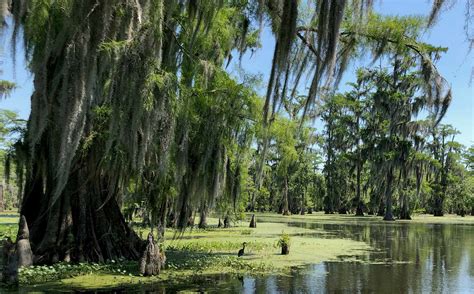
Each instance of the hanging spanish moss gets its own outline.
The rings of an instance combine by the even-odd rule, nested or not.
[[[16,166],[18,185],[23,194],[21,211],[30,226],[32,248],[38,264],[62,261],[102,261],[122,257],[135,260],[139,257],[143,243],[129,227],[121,213],[121,200],[126,199],[147,206],[142,216],[150,227],[159,229],[158,239],[163,240],[165,227],[172,226],[182,230],[192,224],[196,214],[201,216],[201,227],[205,227],[207,212],[214,211],[228,224],[242,194],[250,163],[249,149],[256,141],[259,155],[254,167],[256,191],[263,185],[268,149],[278,150],[275,184],[285,215],[292,209],[289,171],[294,168],[300,149],[305,149],[311,138],[294,123],[300,117],[302,126],[307,118],[315,118],[321,97],[330,97],[352,60],[365,48],[374,61],[396,56],[408,50],[407,57],[419,70],[420,88],[415,89],[425,94],[409,105],[411,110],[391,116],[398,119],[426,110],[433,112],[432,126],[436,126],[445,114],[451,100],[451,92],[447,83],[437,70],[435,63],[445,49],[418,42],[420,19],[382,18],[371,13],[372,0],[325,0],[304,2],[296,0],[258,1],[189,0],[185,1],[159,0],[61,1],[18,0],[1,4],[0,11],[3,25],[9,10],[13,15],[13,51],[17,39],[23,38],[26,58],[34,78],[34,90],[31,100],[31,110],[26,133],[7,160]],[[258,36],[264,22],[268,22],[275,38],[275,48],[265,96],[261,102],[251,86],[238,82],[225,69],[236,52],[240,55],[259,46]],[[351,170],[344,170],[337,182],[327,182],[331,194],[345,193],[352,187],[344,182]],[[407,140],[422,129],[418,124],[405,124],[404,128],[393,126]],[[412,165],[406,164],[407,170],[399,169],[398,181],[408,181]],[[402,145],[400,162],[416,162]],[[2,82],[0,94],[5,95],[12,86]],[[391,176],[400,166],[384,166]],[[396,178],[378,179],[389,187]],[[286,110],[292,123],[281,118],[280,112]],[[302,5],[308,5],[310,13],[301,13]],[[381,110],[387,108],[383,101],[376,100]],[[302,90],[307,76],[310,90]],[[382,142],[381,147],[390,148],[389,142]],[[377,192],[392,193],[390,187]],[[403,26],[392,26],[393,21],[400,22]],[[419,178],[423,167],[417,164]],[[367,79],[374,77],[374,73],[367,73]],[[345,164],[344,158],[335,164]]]
[[[445,4],[446,0],[435,0],[433,3],[432,7],[428,20],[428,26],[432,26],[436,21],[444,4]]]
[[[25,140],[28,151],[19,166],[26,167],[27,174],[22,210],[32,228],[31,240],[39,263],[63,260],[89,260],[100,261],[119,257],[137,258],[141,242],[127,226],[121,214],[117,199],[130,192],[144,197],[144,201],[150,205],[154,225],[165,226],[166,214],[173,213],[177,216],[177,226],[184,229],[190,216],[204,202],[212,206],[215,200],[225,196],[235,200],[239,193],[240,159],[233,156],[249,144],[251,138],[234,145],[245,129],[247,118],[253,119],[253,101],[245,98],[249,95],[244,87],[234,83],[222,69],[225,60],[234,48],[243,51],[252,46],[246,42],[246,35],[254,32],[248,21],[248,9],[244,6],[239,10],[224,1],[210,1],[116,0],[106,4],[99,1],[51,1],[13,1],[14,39],[23,34],[27,57],[34,75],[34,91],[31,101],[32,108]],[[198,119],[195,115],[204,115],[207,120]],[[216,104],[223,109],[216,112]],[[246,32],[241,33],[242,22]]]

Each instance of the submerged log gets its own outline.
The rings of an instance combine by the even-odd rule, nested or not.
[[[150,276],[159,275],[161,268],[164,264],[166,260],[164,253],[160,253],[159,245],[155,243],[153,235],[151,232],[148,235],[148,242],[144,252],[140,260],[140,268],[139,270],[142,275],[146,276]]]
[[[250,228],[255,228],[257,227],[256,222],[255,214],[253,214],[249,225]]]

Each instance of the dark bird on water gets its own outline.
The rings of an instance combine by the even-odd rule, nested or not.
[[[245,247],[247,243],[245,241],[243,244],[243,248],[238,251],[238,257],[240,257],[244,255],[244,253]]]

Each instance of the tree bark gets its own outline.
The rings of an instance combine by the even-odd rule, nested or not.
[[[3,212],[5,209],[4,192],[4,186],[2,185],[0,185],[0,212]]]
[[[16,242],[17,243],[13,243],[9,237],[2,242],[3,250],[3,256],[2,282],[15,285],[18,284],[18,269],[22,267],[30,267],[33,263],[33,254],[30,246],[29,237],[29,232],[25,217],[21,215],[20,219]]]
[[[157,242],[160,243],[164,242],[165,238],[165,232],[167,225],[167,217],[169,209],[168,210],[169,203],[168,198],[166,195],[161,201],[160,209],[159,211],[160,213],[158,218],[157,229]]]
[[[356,183],[356,206],[357,204],[356,211],[356,216],[362,216],[364,215],[363,210],[363,205],[361,197],[361,172],[363,165],[361,153],[361,149],[360,142],[361,140],[360,135],[360,118],[361,114],[358,110],[356,113],[357,118],[356,119],[356,123],[357,145],[357,150]],[[357,102],[361,101],[360,100],[360,95],[358,95],[357,98]]]
[[[257,226],[256,221],[255,214],[253,214],[249,225],[250,228],[256,228]]]
[[[338,214],[347,214],[347,210],[346,207],[343,206],[338,209]]]
[[[283,199],[283,201],[282,214],[286,216],[289,215],[290,215],[289,209],[288,192],[288,181],[287,176],[285,176],[284,181]]]
[[[392,191],[393,173],[393,169],[391,166],[387,174],[387,178],[385,195],[386,206],[384,218],[385,221],[393,221],[395,220],[393,216],[392,205]]]
[[[332,173],[333,165],[333,147],[332,124],[332,120],[328,120],[327,133],[328,136],[327,141],[327,151],[326,170],[327,168],[326,175],[326,194],[323,201],[324,209],[325,214],[330,214],[334,213],[335,208],[334,202],[335,196],[333,184],[332,179],[333,181],[333,171]],[[332,117],[333,113],[333,109],[332,106],[329,110],[329,117]]]
[[[194,225],[195,221],[195,219],[193,214],[192,214],[188,217],[187,226],[187,227],[191,227],[191,229]]]
[[[158,244],[155,243],[151,231],[148,236],[148,242],[140,260],[140,268],[139,270],[142,275],[147,276],[152,276],[159,275],[162,267],[165,263],[166,259],[164,253],[160,252]]]
[[[226,215],[224,219],[224,228],[230,228],[230,219],[228,215]]]
[[[31,97],[32,107],[24,142],[28,151],[27,177],[21,211],[30,227],[30,239],[34,255],[38,257],[37,263],[50,263],[62,260],[99,262],[116,258],[138,259],[143,241],[127,226],[116,200],[120,193],[120,188],[128,173],[135,169],[131,167],[134,156],[122,156],[115,152],[110,161],[106,155],[112,155],[106,150],[122,151],[120,144],[108,137],[109,126],[106,121],[103,126],[95,121],[93,111],[97,106],[110,106],[111,101],[117,100],[118,96],[110,93],[121,93],[121,77],[102,73],[111,71],[111,62],[101,54],[99,49],[104,40],[121,41],[130,28],[120,29],[126,23],[137,25],[138,20],[122,23],[122,16],[113,12],[112,6],[102,1],[85,0],[73,1],[71,17],[67,22],[73,24],[80,24],[80,28],[64,27],[59,35],[48,29],[40,34],[53,44],[54,50],[45,50],[40,46],[31,53],[42,57],[33,59],[34,91]],[[155,53],[158,49],[139,54],[144,63],[156,59]],[[103,91],[104,79],[115,78],[114,91]],[[94,141],[86,148],[82,148],[86,139],[94,137]],[[152,33],[146,40],[161,43],[161,38],[155,41]],[[126,66],[138,73],[143,67]],[[123,58],[122,63],[132,64],[132,59]],[[141,142],[144,138],[142,132],[136,141]],[[123,121],[130,122],[128,116]],[[47,22],[53,20],[49,15]],[[96,132],[101,135],[92,136]]]
[[[29,239],[29,231],[25,216],[20,217],[19,227],[16,244],[16,252],[18,259],[18,267],[27,267],[33,265],[33,255],[30,244]]]
[[[221,218],[219,218],[218,223],[218,228],[224,227],[223,226],[223,222],[222,224]]]
[[[284,255],[288,255],[289,253],[289,246],[285,244],[281,246],[281,254]]]
[[[207,211],[205,207],[203,207],[200,212],[200,218],[198,226],[200,229],[204,229],[207,228]]]
[[[409,205],[407,197],[407,191],[403,190],[402,193],[401,198],[400,213],[399,218],[405,220],[411,220],[410,212],[409,209]]]
[[[361,170],[360,163],[358,163],[357,168],[357,173],[356,178],[357,182],[356,193],[356,201],[357,205],[356,210],[356,216],[362,216],[364,215],[363,210],[363,205],[361,197]]]
[[[8,285],[18,285],[18,261],[15,250],[15,243],[8,237],[2,241],[2,261],[3,265],[2,272],[2,282]]]
[[[384,216],[385,212],[385,199],[380,199],[379,206],[377,212],[377,216]]]
[[[65,189],[58,199],[54,199],[50,183],[43,184],[42,171],[37,165],[33,167],[33,174],[27,181],[21,211],[30,227],[30,239],[34,255],[38,257],[35,263],[49,263],[61,261],[82,261],[101,262],[112,259],[123,258],[137,260],[143,243],[134,231],[129,228],[114,197],[109,195],[111,179],[96,168],[96,164],[81,161],[76,164],[74,173],[70,174]],[[91,155],[87,160],[94,162],[95,158]]]
[[[249,211],[254,212],[255,212],[256,194],[255,196],[256,192],[255,191],[251,193],[251,196],[252,194],[250,203],[249,207]]]
[[[443,208],[443,200],[441,196],[437,195],[435,195],[435,198],[433,210],[433,215],[436,216],[442,216],[444,215]]]

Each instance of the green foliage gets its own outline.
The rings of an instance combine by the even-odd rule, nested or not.
[[[18,229],[18,226],[15,224],[0,224],[0,241],[7,240],[5,239],[10,238],[10,240],[15,241]]]
[[[10,110],[4,109],[0,109],[0,149],[4,151],[12,147],[23,134],[26,122],[18,117],[18,113]]]
[[[443,117],[451,99],[449,87],[433,63],[447,49],[420,42],[426,21],[419,17],[392,17],[370,13],[368,1],[318,1],[317,5],[295,1],[184,1],[146,1],[115,1],[109,5],[102,1],[40,0],[19,0],[14,3],[15,32],[24,32],[26,53],[32,74],[36,77],[30,121],[24,135],[21,126],[16,131],[21,138],[16,145],[7,137],[16,127],[13,113],[1,112],[0,130],[2,147],[12,147],[10,167],[17,169],[17,186],[21,195],[25,172],[29,177],[27,193],[38,188],[42,200],[39,215],[49,213],[53,205],[88,195],[88,199],[106,199],[103,204],[122,200],[124,213],[129,221],[140,216],[149,225],[163,230],[166,225],[185,229],[197,213],[203,217],[212,212],[235,221],[244,218],[244,210],[281,211],[285,214],[304,213],[307,208],[324,208],[328,213],[348,211],[365,206],[370,196],[371,210],[397,199],[396,211],[409,213],[411,208],[443,209],[443,200],[449,210],[466,211],[471,200],[466,173],[459,163],[462,146],[454,141],[455,131],[449,127],[435,128]],[[258,48],[263,18],[269,23],[277,41],[265,99],[257,95],[257,78],[244,73],[240,81],[225,69],[235,54]],[[374,60],[392,60],[387,68],[360,69],[349,93],[332,95],[350,61],[370,51]],[[37,220],[41,227],[57,226],[56,221],[65,219],[58,214]],[[62,237],[46,235],[49,241],[36,236],[37,244],[66,244]],[[307,118],[315,119],[320,116],[325,124],[323,133],[317,135]],[[301,94],[299,82],[313,75],[308,93]],[[0,94],[4,95],[14,88],[12,83],[0,81]],[[97,252],[135,252],[127,249],[92,248]],[[425,121],[417,120],[417,115],[426,111],[432,115]],[[81,235],[80,225],[74,217],[72,231]],[[230,248],[236,244],[212,244],[204,247]],[[467,154],[464,159],[472,174],[471,155]],[[25,198],[25,205],[36,205],[31,198]],[[66,250],[60,245],[44,250]],[[38,273],[49,272],[50,268],[37,268]],[[123,224],[110,224],[110,228],[127,227]],[[322,101],[322,107],[314,109],[315,101]],[[90,236],[76,236],[75,240],[86,240]],[[230,259],[222,263],[231,265],[237,261]]]
[[[463,155],[464,163],[466,167],[466,169],[472,174],[470,175],[474,174],[474,145],[466,149]]]
[[[130,262],[122,260],[115,261],[114,259],[106,263],[81,263],[77,264],[63,263],[56,263],[52,265],[44,265],[19,268],[19,283],[23,285],[34,285],[68,278],[87,274],[112,273],[129,276],[133,274],[136,275],[136,269],[138,266],[136,262]]]
[[[282,233],[279,240],[278,239],[277,245],[280,247],[285,247],[283,246],[290,247],[291,243],[291,241],[290,237],[287,233],[283,232]]]
[[[9,81],[4,80],[0,80],[0,99],[2,99],[8,97],[12,90],[13,90],[16,88],[16,84]]]
[[[22,191],[24,170],[24,166],[26,159],[23,147],[22,138],[24,135],[26,124],[25,120],[19,118],[18,113],[4,109],[0,109],[0,177],[5,180],[3,183],[3,209],[13,210],[19,206],[18,200]]]

